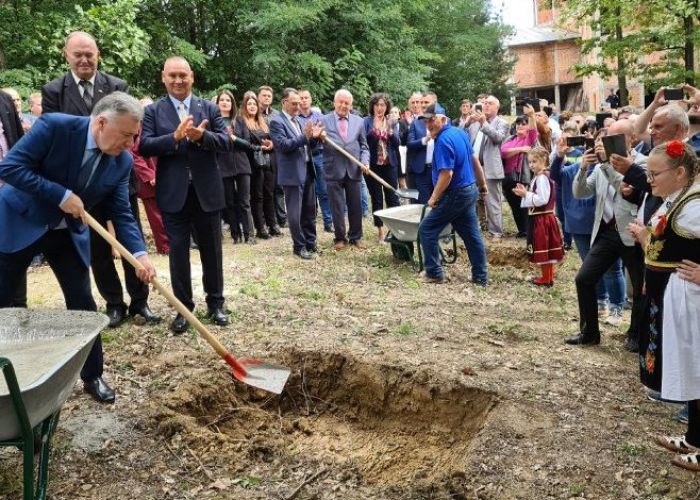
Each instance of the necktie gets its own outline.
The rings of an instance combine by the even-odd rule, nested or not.
[[[347,140],[347,129],[348,125],[347,118],[340,117],[339,122],[339,130],[341,138],[345,141]]]
[[[188,116],[186,107],[184,103],[180,102],[177,109],[177,113],[179,118],[180,118],[180,122],[184,121],[187,117]]]
[[[102,152],[98,147],[87,151],[84,157],[84,160],[81,166],[78,178],[77,189],[78,192],[82,192],[87,186],[96,167],[98,158],[101,156]]]
[[[300,135],[302,134],[301,127],[296,117],[294,115],[291,120],[298,135]]]
[[[83,88],[82,97],[87,107],[90,112],[92,109],[93,102],[92,89],[92,83],[88,80],[82,80],[78,83]]]

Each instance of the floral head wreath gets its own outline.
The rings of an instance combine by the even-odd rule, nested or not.
[[[675,140],[668,143],[665,150],[667,155],[672,158],[676,159],[682,157],[685,152],[685,145],[682,141]]]

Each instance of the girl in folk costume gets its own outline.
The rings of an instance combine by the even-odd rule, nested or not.
[[[642,220],[631,223],[627,229],[645,249],[645,314],[640,333],[640,373],[643,384],[655,390],[660,390],[663,398],[678,401],[688,401],[688,432],[680,437],[658,436],[655,443],[679,454],[672,459],[673,464],[691,470],[700,471],[700,213],[700,184],[698,180],[698,160],[691,146],[677,140],[654,148],[649,156],[647,177],[653,195],[663,199],[653,214],[644,209],[654,201],[648,196],[639,214],[647,212],[648,224],[644,225]]]
[[[522,198],[520,207],[529,208],[529,225],[527,250],[530,262],[539,265],[541,269],[541,277],[532,279],[532,283],[539,286],[552,286],[554,281],[554,265],[562,260],[564,255],[560,230],[554,214],[554,208],[556,201],[556,188],[554,182],[548,176],[549,160],[549,153],[543,148],[538,146],[530,150],[528,154],[528,162],[534,176],[530,185],[530,191],[519,182],[512,191]]]

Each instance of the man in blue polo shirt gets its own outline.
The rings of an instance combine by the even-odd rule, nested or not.
[[[476,212],[476,205],[479,195],[487,192],[486,181],[482,168],[472,149],[468,134],[456,127],[452,127],[446,116],[436,112],[435,105],[430,105],[419,118],[425,120],[428,132],[434,139],[434,149],[432,167],[433,192],[427,203],[432,209],[420,224],[419,231],[420,241],[424,257],[425,273],[420,276],[420,280],[427,283],[442,283],[446,280],[440,261],[438,242],[441,231],[450,223],[464,242],[472,267],[472,282],[483,286],[487,285],[487,265],[485,249]]]

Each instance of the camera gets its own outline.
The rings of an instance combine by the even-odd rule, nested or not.
[[[679,100],[684,100],[684,93],[682,88],[664,88],[664,98],[666,101]]]
[[[580,147],[586,145],[586,141],[584,136],[570,136],[572,137],[567,137],[566,141],[566,145],[570,147]]]
[[[479,112],[483,112],[483,105],[480,103],[476,103],[474,106],[474,110]]]

